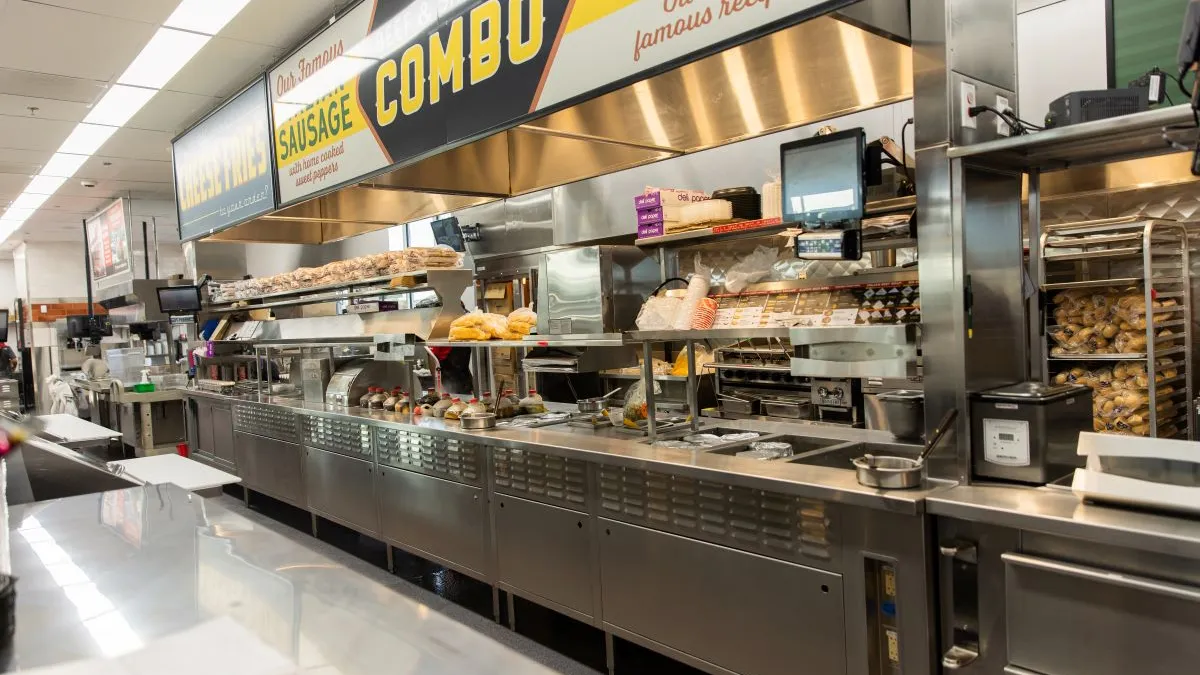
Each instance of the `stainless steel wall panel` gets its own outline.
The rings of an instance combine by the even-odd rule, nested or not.
[[[601,518],[600,550],[604,621],[743,675],[794,675],[799,672],[826,675],[846,673],[842,578],[838,575]]]
[[[400,469],[379,468],[380,514],[384,539],[416,554],[439,559],[478,578],[486,580],[490,578],[487,508],[485,490]]]
[[[497,494],[493,511],[495,519],[497,570],[497,582],[517,590],[522,595],[554,609],[556,604],[591,618],[596,616],[594,593],[598,580],[598,570],[592,552],[593,523],[587,514]]]
[[[1017,91],[1016,26],[1016,0],[938,0],[947,2],[949,18],[947,40],[950,46],[950,70],[1013,92]]]
[[[564,227],[568,225],[555,217],[554,207],[551,191],[541,191],[530,194],[505,200],[504,205],[505,230],[504,241],[506,251],[521,251],[534,249],[554,244],[556,227]]]
[[[374,461],[371,428],[367,423],[320,416],[306,415],[301,417],[301,437],[304,445],[321,449],[367,461]]]
[[[295,443],[298,439],[297,418],[295,413],[287,408],[239,402],[233,405],[233,428],[238,431]]]
[[[304,450],[305,462],[305,480],[308,508],[316,513],[368,534],[377,535],[380,530],[375,485],[375,470],[371,462],[344,456],[306,446]]]
[[[494,488],[496,492],[518,496],[537,501],[575,509],[582,509],[586,505],[587,487],[587,462],[523,449],[495,448],[492,453]]]
[[[488,451],[486,447],[454,438],[428,435],[417,432],[378,427],[374,429],[378,462],[382,465],[415,471],[454,481],[481,486],[484,482],[484,462]]]
[[[235,452],[238,471],[245,487],[271,496],[301,508],[308,508],[306,497],[302,450],[299,445],[235,431]]]

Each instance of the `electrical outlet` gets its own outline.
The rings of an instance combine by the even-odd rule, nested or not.
[[[1000,116],[996,114],[996,133],[1001,136],[1011,136],[1012,130],[1008,122]],[[1007,98],[1001,95],[997,95],[995,105],[997,111],[1003,112],[1009,110],[1009,103]]]
[[[960,104],[961,116],[960,123],[963,128],[977,129],[977,118],[973,117],[969,114],[969,109],[977,104],[976,87],[973,83],[967,82],[962,82],[960,90]]]

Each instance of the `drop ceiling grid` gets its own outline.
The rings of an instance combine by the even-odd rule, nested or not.
[[[177,6],[179,0],[0,0],[0,129],[0,207],[15,198],[93,105]],[[131,193],[135,198],[174,200],[169,139],[217,106],[255,76],[270,67],[316,27],[353,0],[254,0],[140,111],[91,158],[30,221],[19,237],[33,241],[68,232],[78,237],[74,222],[81,209]],[[95,181],[96,187],[83,188],[80,180]]]

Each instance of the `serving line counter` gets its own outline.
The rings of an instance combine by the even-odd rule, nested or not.
[[[259,492],[310,511],[315,527],[325,518],[493,585],[497,617],[502,590],[601,628],[608,638],[619,636],[714,673],[786,673],[802,662],[820,673],[868,673],[891,657],[908,672],[932,672],[929,523],[924,514],[924,498],[952,485],[932,480],[919,490],[883,492],[859,486],[851,470],[781,461],[763,462],[723,455],[720,447],[708,452],[651,447],[641,436],[597,437],[594,432],[553,428],[463,431],[451,422],[356,409],[338,409],[295,401],[188,391],[187,396],[204,408],[230,410],[232,460],[249,494]],[[823,440],[829,448],[890,441],[890,434],[816,425],[723,421],[722,427]],[[216,450],[198,446],[192,456],[208,462]],[[916,447],[888,445],[890,450],[916,453]]]
[[[12,573],[19,578],[12,659],[2,667],[26,670],[84,659],[127,658],[171,672],[174,661],[185,659],[197,669],[245,672],[386,672],[397,668],[420,675],[502,673],[540,675],[553,672],[470,629],[258,524],[172,485],[138,487],[8,508],[7,544],[11,547]],[[58,557],[46,558],[47,547],[57,543]],[[64,565],[74,570],[69,579],[60,574]]]

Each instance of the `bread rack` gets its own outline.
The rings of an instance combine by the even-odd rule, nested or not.
[[[1049,345],[1043,349],[1043,372],[1047,381],[1062,369],[1119,361],[1144,362],[1148,374],[1149,426],[1151,437],[1194,437],[1193,417],[1190,413],[1192,356],[1191,313],[1187,231],[1177,222],[1139,217],[1129,217],[1043,226],[1040,247],[1042,262],[1039,282],[1049,304],[1058,292],[1068,289],[1136,289],[1145,296],[1145,351],[1140,353],[1055,355]],[[1049,340],[1049,327],[1054,324],[1052,304],[1044,310],[1043,335]],[[1161,434],[1173,422],[1180,433],[1172,436]],[[1168,300],[1175,301],[1169,308],[1154,305]],[[1164,400],[1170,403],[1166,410],[1159,409]],[[1170,378],[1163,374],[1175,370]]]

